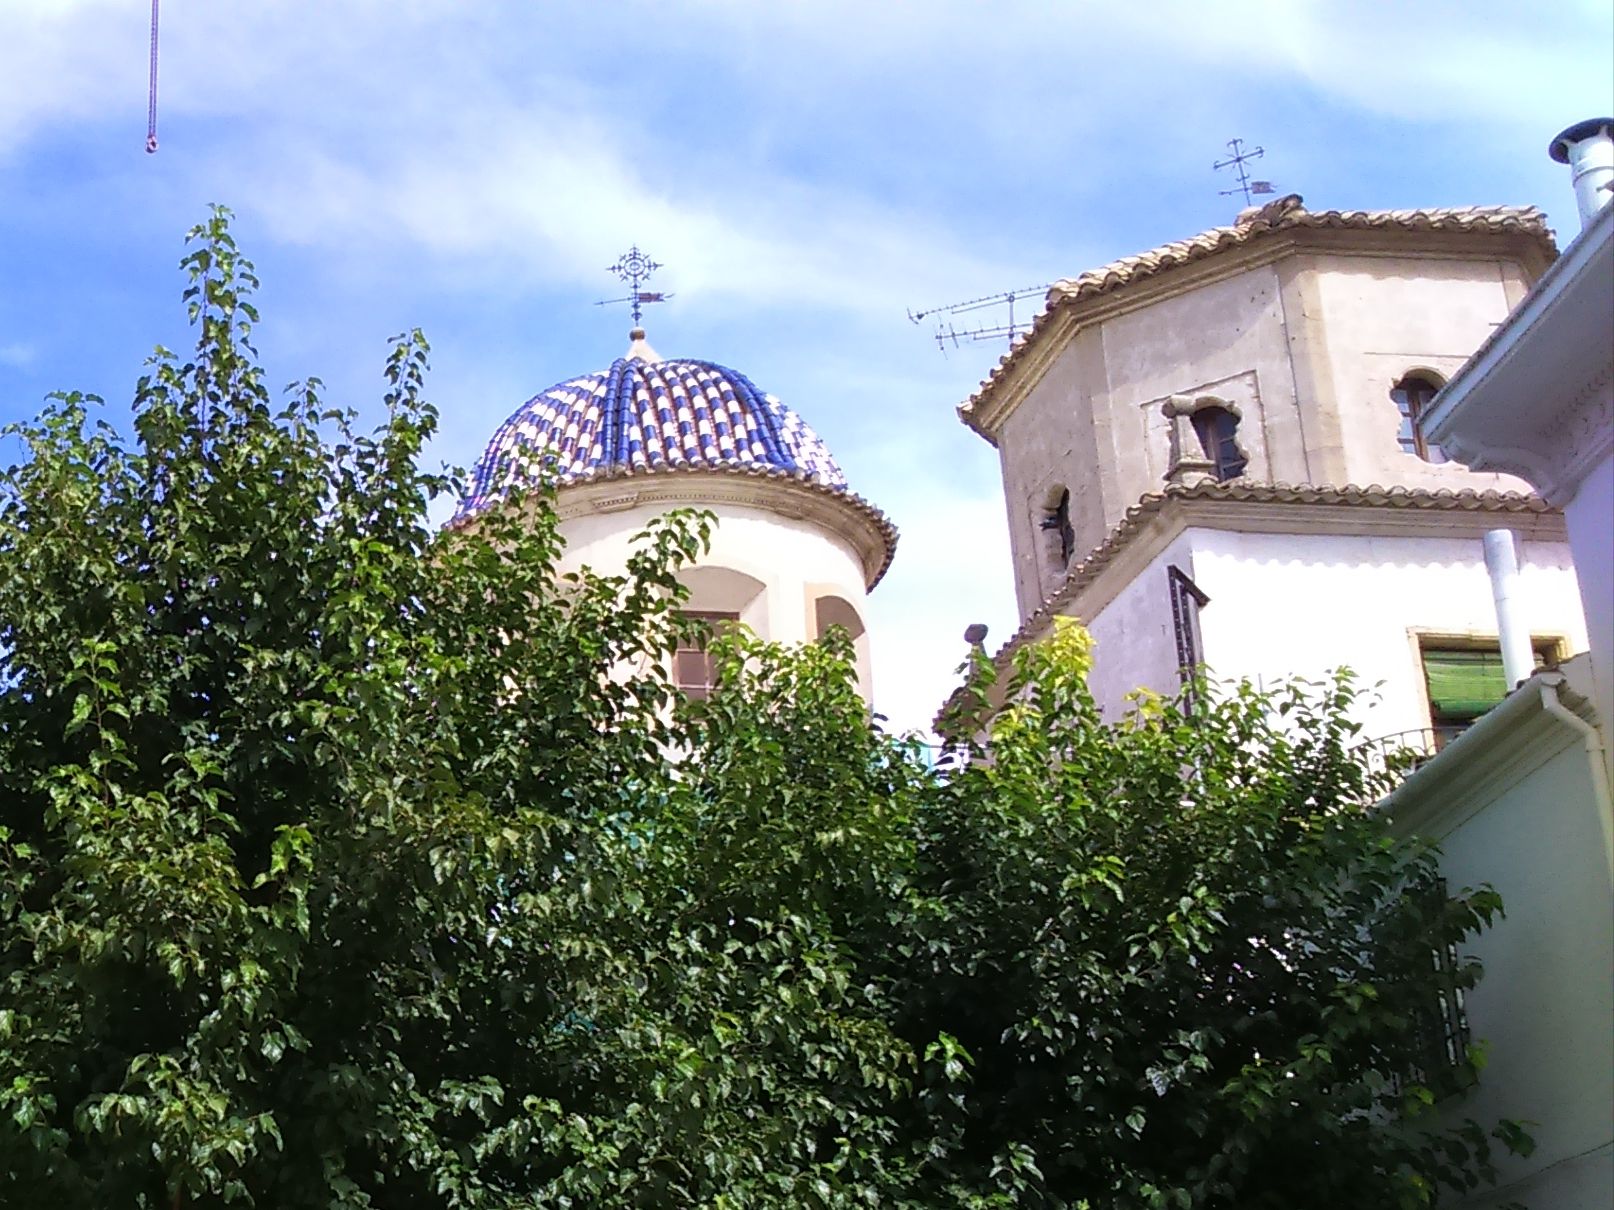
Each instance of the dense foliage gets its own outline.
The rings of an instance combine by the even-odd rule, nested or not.
[[[991,725],[991,757],[940,777],[869,721],[839,642],[786,652],[739,634],[716,640],[724,683],[709,703],[677,703],[661,670],[679,632],[677,570],[702,551],[705,520],[676,514],[646,534],[625,574],[556,573],[560,541],[547,496],[513,499],[473,526],[437,531],[425,509],[455,485],[418,464],[437,417],[421,397],[425,343],[400,337],[387,362],[386,423],[367,437],[308,380],[274,404],[251,347],[253,278],[220,213],[192,235],[188,300],[200,339],[188,361],[160,349],[137,389],[132,439],[91,418],[95,400],[64,394],[23,435],[29,455],[0,482],[0,1206],[105,1207],[1170,1207],[1419,1206],[1486,1170],[1485,1132],[1424,1133],[1439,1080],[1470,1080],[1473,1062],[1422,1078],[1418,1025],[1436,995],[1431,955],[1490,918],[1494,896],[1437,894],[1431,854],[1388,838],[1352,749],[1342,685],[1147,703],[1117,727],[1104,726],[1085,687],[1086,637],[1074,629],[1020,656],[1010,708]]]

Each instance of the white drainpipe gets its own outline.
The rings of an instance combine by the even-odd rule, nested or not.
[[[1513,533],[1505,528],[1487,531],[1483,540],[1486,567],[1490,577],[1497,616],[1498,630],[1505,680],[1510,691],[1534,673],[1534,654],[1529,631],[1518,611],[1518,567]]]
[[[1559,696],[1555,685],[1542,684],[1540,688],[1541,702],[1544,709],[1579,734],[1590,762],[1594,791],[1594,800],[1603,836],[1606,857],[1611,874],[1614,874],[1614,814],[1611,810],[1611,797],[1608,755],[1597,728],[1588,723],[1566,707]]]
[[[1582,227],[1587,226],[1602,208],[1614,200],[1614,136],[1614,117],[1583,120],[1561,132],[1549,145],[1549,155],[1556,161],[1570,166]]]

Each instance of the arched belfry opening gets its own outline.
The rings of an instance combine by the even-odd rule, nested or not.
[[[1161,406],[1169,426],[1169,459],[1165,478],[1170,483],[1188,485],[1204,482],[1225,482],[1245,476],[1249,459],[1239,440],[1240,410],[1236,405],[1215,396],[1172,395]]]
[[[821,639],[835,626],[843,628],[852,640],[856,672],[866,697],[868,693],[872,674],[868,634],[866,625],[856,605],[845,597],[834,593],[825,593],[813,599],[813,636],[815,640]]]
[[[1068,488],[1060,485],[1051,489],[1045,502],[1039,528],[1044,537],[1045,560],[1051,572],[1061,574],[1069,566],[1075,553],[1075,533],[1072,518],[1072,498]]]
[[[1205,458],[1212,464],[1212,473],[1218,482],[1224,482],[1244,475],[1248,460],[1238,442],[1239,416],[1229,408],[1218,402],[1196,408],[1190,419]]]

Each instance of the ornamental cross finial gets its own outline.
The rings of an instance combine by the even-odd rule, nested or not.
[[[631,304],[631,312],[635,327],[639,326],[642,316],[642,304],[663,302],[673,295],[642,290],[641,285],[662,265],[654,261],[634,245],[607,269],[630,286],[631,294],[625,297],[599,301],[594,305],[609,305],[626,302]]]

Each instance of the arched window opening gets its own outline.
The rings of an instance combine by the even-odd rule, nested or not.
[[[1243,476],[1248,461],[1237,442],[1238,417],[1222,406],[1200,407],[1192,413],[1190,419],[1206,459],[1212,464],[1215,477],[1218,482],[1224,482]]]
[[[831,593],[815,597],[812,602],[814,638],[821,641],[831,626],[843,627],[852,641],[853,665],[860,691],[867,701],[871,693],[872,673],[870,646],[865,623],[855,605],[845,597]]]
[[[1423,430],[1423,422],[1432,403],[1442,384],[1426,373],[1415,372],[1408,374],[1395,384],[1390,393],[1400,415],[1398,442],[1401,449],[1431,463],[1442,463],[1449,460],[1439,446],[1426,440]]]
[[[707,637],[702,634],[685,634],[679,638],[673,657],[673,679],[678,690],[688,699],[707,700],[718,686],[717,666],[707,647]],[[688,620],[704,623],[710,634],[720,633],[722,629],[738,624],[739,615],[735,612],[684,610],[681,615]]]
[[[1071,500],[1069,489],[1061,489],[1056,499],[1045,511],[1039,528],[1049,535],[1049,550],[1056,560],[1058,570],[1068,566],[1074,552],[1075,538],[1070,509]]]
[[[759,579],[739,570],[718,565],[705,565],[682,569],[677,577],[689,592],[683,608],[686,614],[729,616],[735,617],[765,639],[772,638],[768,623],[768,607],[766,585]]]
[[[865,625],[854,606],[844,598],[832,595],[817,597],[814,603],[815,621],[815,639],[822,639],[831,625],[838,625],[847,630],[849,637],[855,641],[865,633]]]

